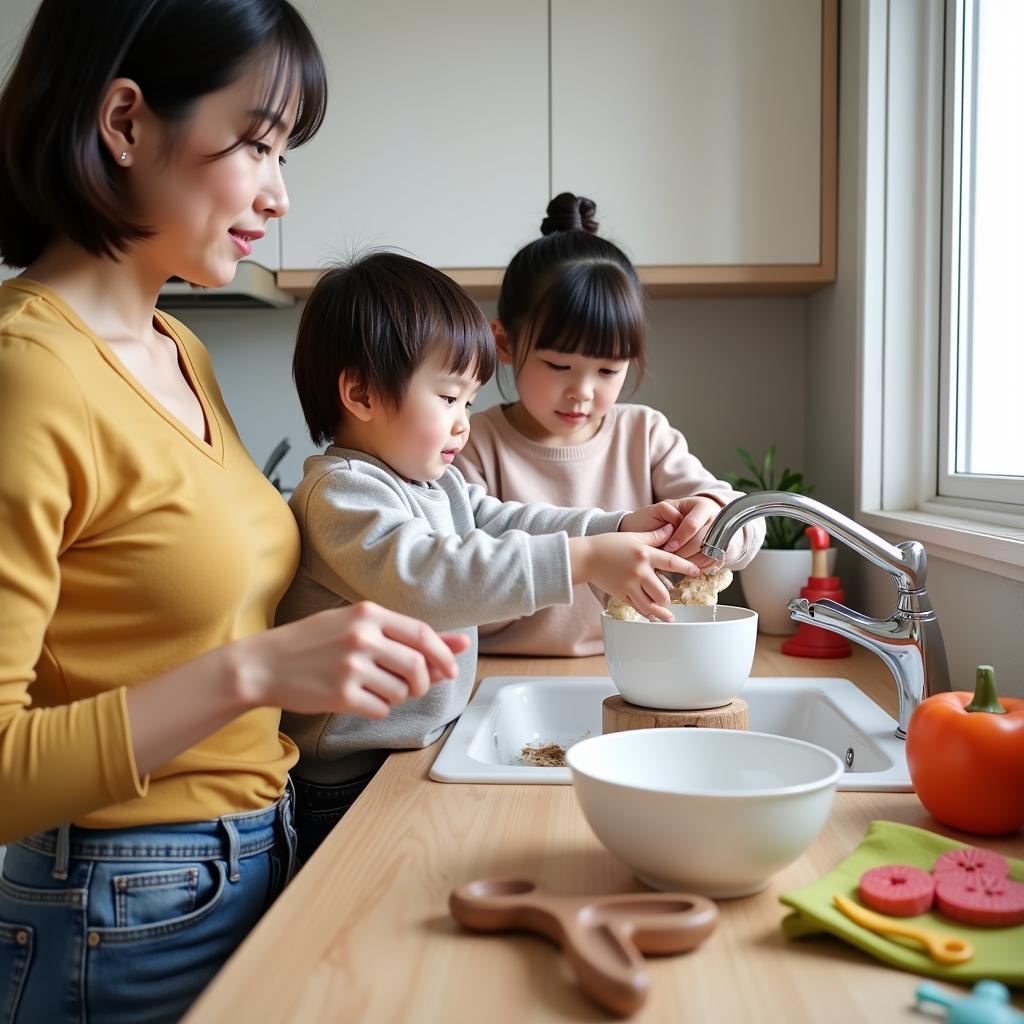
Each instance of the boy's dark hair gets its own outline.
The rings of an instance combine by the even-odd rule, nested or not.
[[[632,263],[615,244],[597,235],[596,205],[589,199],[564,192],[550,201],[541,228],[542,236],[521,249],[510,262],[503,279],[496,311],[509,337],[515,363],[520,364],[532,347],[599,358],[633,361],[642,377],[645,361],[645,323],[643,291]]]
[[[449,277],[426,264],[395,253],[375,252],[329,270],[317,283],[307,301],[300,320],[293,362],[293,375],[310,435],[317,445],[331,442],[343,415],[337,382],[343,370],[353,374],[368,392],[398,408],[414,372],[433,351],[447,351],[449,371],[459,374],[471,371],[482,384],[494,373],[495,355],[493,339],[487,320],[475,302]]]
[[[96,120],[104,94],[114,78],[130,78],[138,84],[148,106],[171,126],[187,121],[198,98],[234,83],[254,62],[265,61],[269,72],[263,109],[280,117],[294,82],[300,95],[297,121],[288,142],[289,149],[312,139],[324,117],[327,91],[326,74],[319,49],[301,15],[285,0],[91,0],[87,3],[43,0],[0,97],[0,256],[8,266],[27,267],[57,236],[65,235],[91,254],[115,258],[151,232],[133,209],[124,178],[100,138]],[[266,118],[260,112],[239,145],[251,141]],[[209,156],[215,160],[234,148]]]

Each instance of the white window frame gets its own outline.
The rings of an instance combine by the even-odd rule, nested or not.
[[[978,41],[975,28],[979,0],[946,0],[946,92],[944,116],[945,147],[944,152],[942,297],[940,339],[940,359],[938,496],[977,503],[978,511],[1024,513],[1024,479],[981,474],[968,475],[955,473],[956,445],[953,437],[957,405],[957,376],[953,369],[965,358],[966,338],[971,326],[968,289],[971,270],[966,259],[958,266],[958,254],[962,254],[963,194],[973,195],[973,140],[975,128],[973,103],[962,103],[965,78],[973,84],[976,67]],[[961,150],[964,136],[972,141],[966,154]],[[973,220],[973,208],[967,216]]]
[[[954,0],[865,0],[862,64],[862,113],[859,178],[862,185],[858,244],[860,369],[860,414],[856,497],[859,522],[889,535],[921,540],[933,556],[1024,581],[1024,516],[1018,506],[939,495],[940,387],[948,387],[948,376],[940,374],[942,330],[948,325],[941,310],[948,308],[952,233],[942,234],[953,186],[943,170],[951,102],[944,99],[944,70],[953,53],[955,32],[946,33],[946,18],[953,24]]]

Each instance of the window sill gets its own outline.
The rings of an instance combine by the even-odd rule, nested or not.
[[[857,518],[863,525],[887,535],[903,539],[917,540],[924,544],[929,556],[946,560],[975,569],[1024,582],[1024,528],[986,523],[932,510],[874,510],[861,510]]]

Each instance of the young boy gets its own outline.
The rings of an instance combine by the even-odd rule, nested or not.
[[[302,408],[314,443],[330,443],[324,454],[309,458],[290,504],[300,526],[303,548],[298,574],[278,608],[277,622],[288,622],[327,608],[368,600],[421,619],[436,629],[463,631],[471,638],[456,679],[435,684],[424,696],[392,708],[368,694],[361,717],[285,715],[282,727],[297,742],[302,756],[294,771],[301,856],[307,858],[364,787],[391,750],[428,746],[466,706],[475,678],[478,624],[530,614],[546,606],[571,603],[574,583],[588,582],[631,603],[644,614],[669,621],[668,594],[655,569],[696,575],[694,564],[660,549],[683,517],[668,502],[629,514],[498,501],[465,480],[451,464],[468,437],[468,410],[481,384],[492,375],[495,359],[491,331],[481,311],[457,285],[437,270],[397,254],[377,253],[325,274],[310,296],[300,322],[293,368]],[[384,678],[381,685],[402,689],[401,680]]]

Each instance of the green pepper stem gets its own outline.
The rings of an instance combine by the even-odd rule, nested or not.
[[[965,706],[965,712],[985,712],[999,714],[1007,713],[999,702],[995,686],[995,678],[993,666],[983,665],[976,668],[976,686],[974,695],[970,703]]]

